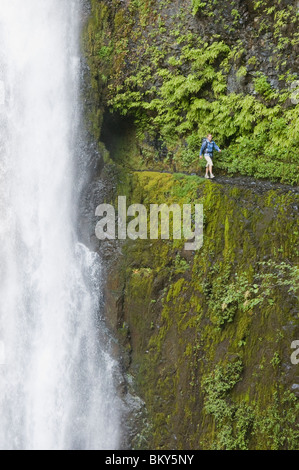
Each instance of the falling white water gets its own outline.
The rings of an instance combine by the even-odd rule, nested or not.
[[[118,445],[118,405],[112,379],[114,363],[105,350],[98,319],[100,296],[99,286],[100,268],[99,258],[76,240],[76,199],[75,144],[78,131],[78,113],[80,10],[80,0],[1,0],[0,5],[0,286],[0,356],[0,400],[0,449],[115,449]]]

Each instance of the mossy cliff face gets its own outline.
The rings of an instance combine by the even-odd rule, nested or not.
[[[133,448],[181,449],[298,449],[299,367],[291,363],[291,342],[299,339],[298,317],[299,253],[298,190],[258,185],[218,184],[198,177],[134,171],[149,169],[204,173],[204,163],[199,161],[198,154],[202,138],[209,130],[215,134],[215,140],[226,149],[216,160],[216,173],[234,173],[298,184],[298,108],[290,86],[298,77],[298,2],[279,0],[213,1],[91,0],[91,15],[84,34],[84,45],[90,69],[91,83],[86,93],[87,117],[90,131],[100,146],[105,162],[100,191],[95,180],[95,206],[101,194],[105,194],[106,201],[116,203],[117,195],[127,195],[128,203],[204,203],[204,246],[197,252],[184,251],[184,241],[139,240],[120,243],[108,250],[108,242],[102,242],[101,249],[108,263],[105,299],[107,321],[118,339],[122,364],[127,375],[129,391],[135,390],[145,403],[145,412],[138,416],[138,432],[132,440]]]
[[[165,449],[298,449],[298,436],[299,401],[295,394],[298,390],[299,374],[298,366],[291,364],[291,342],[299,338],[298,315],[299,274],[298,269],[299,195],[291,192],[268,191],[258,194],[249,189],[221,185],[190,176],[135,172],[121,177],[122,183],[115,194],[127,195],[129,203],[141,202],[147,206],[151,203],[204,203],[204,246],[197,252],[184,251],[184,241],[145,240],[127,241],[122,246],[122,255],[118,257],[108,274],[106,290],[106,310],[109,322],[116,332],[120,343],[125,368],[133,377],[137,393],[144,400],[148,415],[147,423],[142,426],[133,443],[133,447]]]
[[[215,139],[224,150],[217,166],[224,172],[238,173],[295,184],[299,182],[298,99],[295,95],[295,89],[298,84],[298,0],[235,0],[231,1],[171,0],[92,0],[92,13],[84,34],[84,42],[92,78],[89,97],[91,130],[97,139],[102,139],[116,158],[126,162],[133,156],[139,167],[198,170],[198,154],[202,139],[209,132],[214,133]]]

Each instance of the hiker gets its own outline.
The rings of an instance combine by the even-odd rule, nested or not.
[[[204,156],[207,162],[206,169],[206,173],[205,178],[209,178],[209,171],[211,180],[215,177],[212,172],[213,162],[213,153],[215,148],[218,152],[222,152],[221,151],[214,141],[212,139],[212,135],[208,134],[206,139],[205,139],[201,148],[200,154],[200,158],[202,159],[204,154]]]

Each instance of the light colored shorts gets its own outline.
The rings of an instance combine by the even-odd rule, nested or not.
[[[211,166],[213,166],[213,162],[210,156],[208,155],[204,155],[205,160],[206,158],[207,163],[206,167]]]

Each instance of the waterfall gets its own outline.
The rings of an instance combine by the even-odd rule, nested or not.
[[[101,264],[98,256],[78,241],[76,222],[77,218],[78,180],[83,178],[76,172],[76,144],[79,131],[80,19],[80,0],[1,0],[0,9],[0,287],[0,449],[116,449],[119,444],[119,406],[113,382],[114,361],[107,351],[99,313],[101,301]]]

